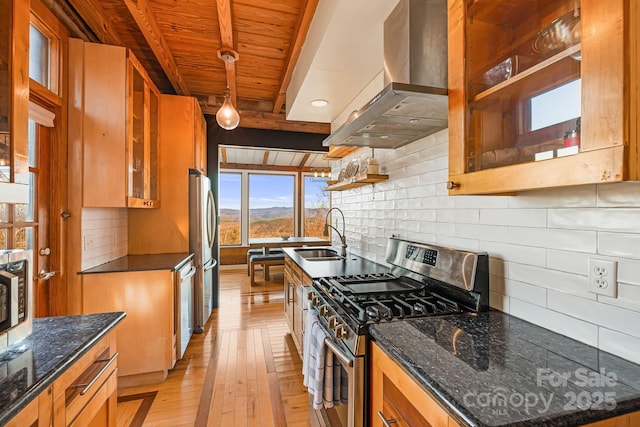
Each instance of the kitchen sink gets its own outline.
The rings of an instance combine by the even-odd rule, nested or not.
[[[344,260],[344,257],[340,256],[335,250],[329,249],[301,248],[299,249],[295,249],[295,252],[307,261],[321,261],[340,260]]]

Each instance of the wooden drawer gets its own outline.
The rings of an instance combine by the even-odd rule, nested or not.
[[[86,414],[82,417],[89,419],[88,414],[92,412],[91,407],[101,408],[108,397],[107,390],[117,389],[117,354],[115,350],[115,335],[111,333],[100,341],[64,373],[53,385],[54,398],[54,409],[57,419],[64,420],[64,426],[72,423],[81,424],[76,421],[81,413]]]
[[[116,396],[117,390],[117,369],[108,369],[109,376],[95,392],[76,418],[68,425],[77,427],[90,425],[103,426],[113,425],[111,419],[115,413],[117,402]],[[71,419],[67,416],[67,420]]]

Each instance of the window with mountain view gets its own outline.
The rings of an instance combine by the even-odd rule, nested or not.
[[[241,244],[241,187],[242,174],[238,173],[220,173],[219,177],[219,213],[220,217],[219,232],[220,245],[237,245]]]
[[[310,176],[304,176],[304,237],[323,237],[325,219],[330,203],[329,195],[325,188],[326,188],[329,178],[325,178]]]
[[[249,238],[278,237],[284,235],[290,236],[294,235],[294,175],[249,174]]]

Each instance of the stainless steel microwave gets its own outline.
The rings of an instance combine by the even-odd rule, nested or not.
[[[28,250],[0,250],[0,350],[19,341],[30,334],[32,330],[33,302],[32,269],[32,253]]]

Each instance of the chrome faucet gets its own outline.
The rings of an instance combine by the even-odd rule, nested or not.
[[[325,219],[324,232],[324,236],[329,237],[329,228],[334,229],[340,238],[342,248],[341,251],[341,256],[346,258],[346,250],[347,246],[345,232],[345,220],[343,212],[337,207],[332,207],[334,208],[329,209],[326,215]],[[331,225],[328,221],[329,213],[334,210],[337,210],[341,214],[342,218],[342,224],[343,226],[342,233],[339,232],[337,228]]]

